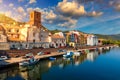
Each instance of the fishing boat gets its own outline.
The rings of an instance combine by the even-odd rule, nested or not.
[[[74,52],[74,56],[80,56],[81,53],[79,52]]]
[[[0,56],[0,61],[4,60],[8,60],[9,58],[6,56]]]
[[[73,56],[74,54],[74,53],[70,51],[63,55],[64,58],[68,58]]]
[[[50,60],[55,60],[57,59],[53,57],[49,57]]]
[[[28,66],[36,64],[39,60],[40,59],[36,59],[33,57],[31,58],[30,58],[27,60],[23,61],[19,63],[19,66]]]

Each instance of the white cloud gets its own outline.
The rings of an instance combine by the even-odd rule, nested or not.
[[[100,16],[104,13],[103,12],[99,12],[93,11],[89,13],[87,13],[87,16],[96,17]]]
[[[23,2],[25,0],[18,0],[18,2]]]
[[[80,16],[85,14],[86,12],[84,8],[84,6],[80,5],[76,2],[75,1],[69,2],[67,0],[63,0],[63,2],[59,2],[57,6],[58,11],[64,15],[69,16]]]
[[[77,20],[71,19],[69,21],[58,24],[58,26],[63,27],[67,27],[71,28],[75,27],[75,26],[77,22]]]
[[[29,12],[33,11],[33,8],[27,8],[27,12],[29,13]]]
[[[30,0],[29,2],[30,4],[35,3],[36,3],[36,0]]]
[[[0,3],[4,2],[2,1],[4,0],[0,0]]]
[[[46,12],[46,14],[45,18],[48,20],[52,20],[56,19],[57,15],[52,11],[54,10],[50,10],[50,12]]]
[[[9,7],[13,7],[14,5],[15,4],[11,3],[10,2]]]
[[[18,7],[17,10],[19,13],[24,13],[24,11],[23,7]]]
[[[120,11],[120,3],[119,3],[115,5],[115,9],[118,11]]]
[[[6,16],[11,17],[12,13],[11,11],[6,11],[5,14]]]

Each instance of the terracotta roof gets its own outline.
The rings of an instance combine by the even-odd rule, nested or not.
[[[58,35],[55,35],[51,36],[51,38],[65,38],[62,36]]]

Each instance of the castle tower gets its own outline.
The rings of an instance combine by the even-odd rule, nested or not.
[[[34,26],[38,26],[36,27],[40,28],[41,22],[41,13],[36,11],[32,11],[31,13],[30,11],[30,22],[29,20],[30,25]]]

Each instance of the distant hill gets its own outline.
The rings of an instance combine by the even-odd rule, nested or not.
[[[108,35],[94,34],[97,36],[99,37],[97,38],[105,39],[118,40],[120,40],[120,34]]]
[[[49,30],[52,34],[60,32],[64,32],[61,30],[55,29],[57,30]]]
[[[24,22],[18,22],[11,18],[4,15],[5,14],[0,14],[0,23],[2,23],[11,24],[16,23],[16,25],[24,24]]]

